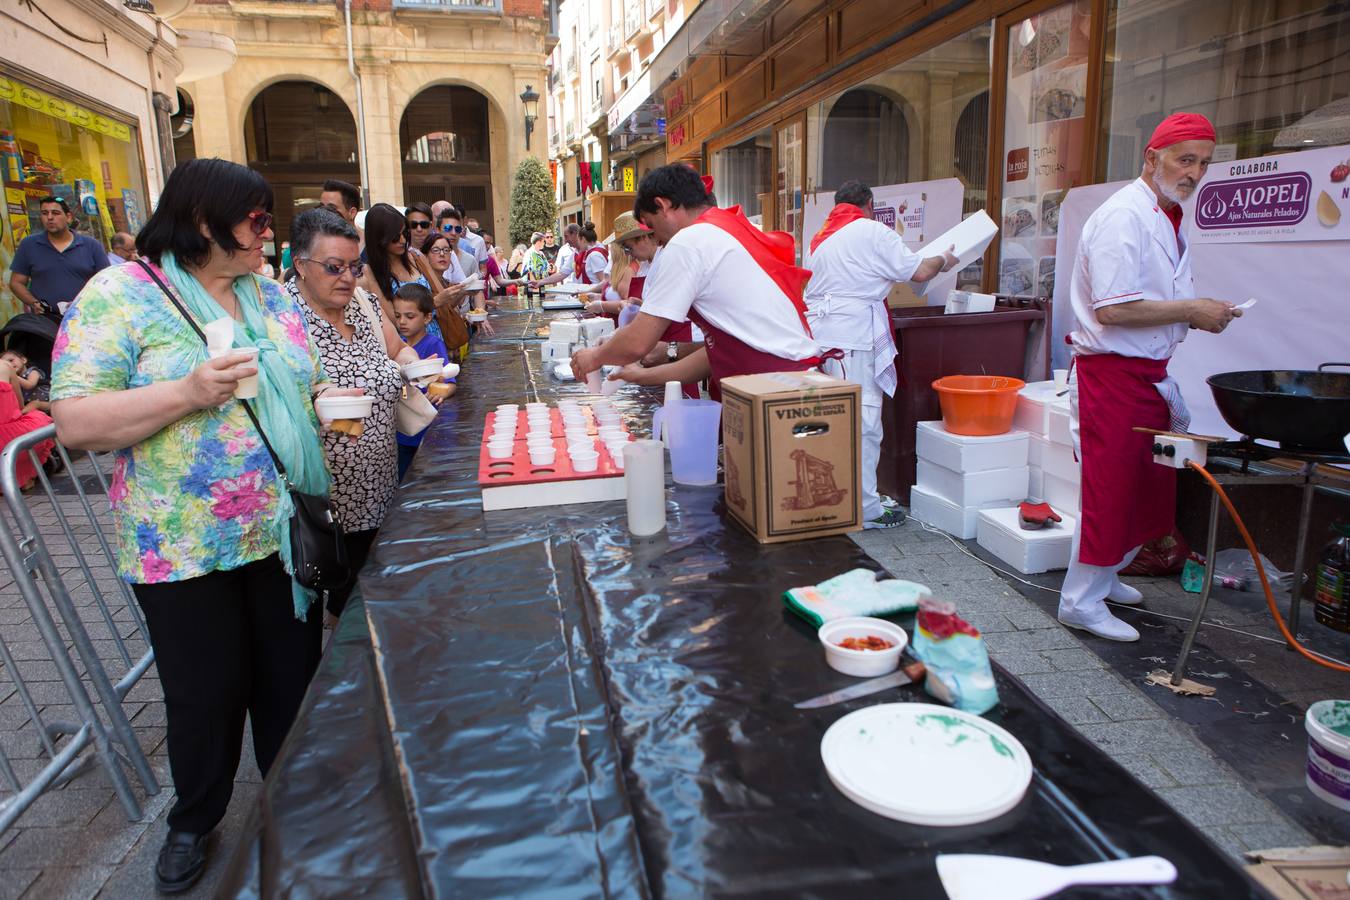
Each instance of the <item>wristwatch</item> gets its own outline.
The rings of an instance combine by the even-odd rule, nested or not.
[[[674,341],[668,342],[667,355],[668,362],[675,362],[678,358],[678,343]]]

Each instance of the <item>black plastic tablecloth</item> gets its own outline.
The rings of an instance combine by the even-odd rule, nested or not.
[[[1000,671],[1001,706],[987,716],[1021,739],[1037,770],[1027,798],[1012,812],[980,826],[946,829],[907,826],[873,814],[844,799],[828,781],[818,751],[825,729],[847,712],[882,700],[929,700],[915,686],[822,710],[796,711],[792,703],[851,682],[826,667],[812,630],[783,609],[781,591],[873,562],[845,536],[761,546],[724,515],[720,488],[670,488],[667,532],[646,540],[628,535],[622,501],[483,513],[475,476],[484,415],[498,403],[582,393],[545,375],[535,330],[550,314],[517,310],[497,315],[497,336],[476,341],[457,396],[445,404],[398,495],[360,580],[363,598],[345,612],[297,723],[266,783],[221,895],[506,897],[775,895],[943,897],[932,859],[939,852],[991,852],[1068,864],[1155,853],[1174,861],[1182,876],[1171,889],[1097,888],[1094,895],[1232,898],[1261,895],[1230,859],[1148,790]],[[627,389],[616,398],[636,431],[647,427],[656,392]]]

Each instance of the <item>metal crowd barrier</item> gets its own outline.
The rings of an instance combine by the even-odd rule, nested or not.
[[[0,662],[35,730],[47,763],[24,783],[0,740],[0,788],[12,793],[0,796],[0,834],[10,827],[44,791],[61,786],[94,762],[104,769],[129,819],[138,820],[142,812],[125,769],[130,768],[148,796],[161,790],[122,706],[123,699],[154,661],[147,630],[130,588],[116,576],[115,557],[70,456],[58,442],[54,451],[65,465],[61,479],[69,478],[78,509],[69,514],[33,449],[45,440],[55,440],[55,426],[48,426],[11,441],[0,454],[0,486],[9,516],[0,516],[0,549],[79,721],[47,721],[30,689],[4,640],[4,628],[0,626]],[[55,530],[44,536],[20,488],[16,466],[25,457],[36,467],[38,485],[49,501],[60,532],[78,568],[71,575],[74,586],[67,586],[48,544],[59,537]],[[80,610],[87,610],[97,630],[105,630],[115,654],[112,677],[97,650]],[[91,562],[112,572],[120,597],[106,597],[91,568]],[[122,601],[130,612],[131,623],[116,621],[109,599]],[[106,497],[108,485],[95,454],[86,454]],[[88,592],[77,606],[75,595],[84,587]]]

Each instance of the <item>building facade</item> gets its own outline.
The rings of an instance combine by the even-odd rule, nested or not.
[[[585,196],[594,191],[631,191],[645,172],[666,162],[665,111],[649,71],[653,61],[677,33],[701,0],[564,0],[559,11],[559,42],[549,59],[549,154],[556,173],[556,188],[562,222],[581,221],[594,217]],[[582,166],[589,166],[592,176],[586,185]],[[611,224],[595,222],[603,235]]]
[[[77,213],[78,228],[107,244],[114,231],[137,231],[152,205],[173,162],[169,125],[175,78],[181,67],[176,33],[154,17],[108,0],[38,0],[0,5],[0,150],[6,206],[0,229],[0,323],[22,310],[8,288],[10,261],[20,240],[40,228],[37,202],[46,195],[62,196]]]
[[[291,215],[313,204],[326,177],[338,177],[363,186],[369,201],[400,205],[450,198],[497,235],[506,234],[512,173],[524,155],[546,156],[543,134],[531,138],[527,149],[526,108],[520,97],[529,87],[543,95],[547,77],[544,61],[555,40],[549,0],[358,0],[348,6],[328,0],[198,0],[172,23],[185,32],[215,35],[228,41],[234,57],[223,70],[179,84],[181,107],[191,110],[191,123],[178,129],[178,155],[218,156],[250,165],[266,175],[277,193],[279,233],[284,234]]]

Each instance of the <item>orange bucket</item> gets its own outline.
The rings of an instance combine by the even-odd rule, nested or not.
[[[932,387],[938,392],[944,425],[950,433],[972,436],[987,436],[1003,434],[1010,431],[1015,411],[1018,393],[1026,385],[1022,379],[999,376],[952,375],[932,381]]]

